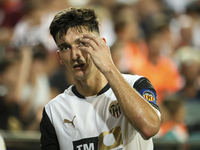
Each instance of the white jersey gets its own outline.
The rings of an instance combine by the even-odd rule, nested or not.
[[[128,121],[121,111],[117,100],[112,90],[108,83],[96,96],[85,97],[78,93],[74,85],[70,87],[62,93],[48,103],[45,107],[43,114],[43,118],[41,122],[41,139],[42,149],[46,149],[51,150],[51,148],[55,150],[56,148],[62,150],[132,150],[153,150],[153,144],[152,139],[144,140],[141,136]],[[147,100],[152,103],[152,105],[158,108],[156,102],[156,95],[154,89],[151,87],[144,90],[143,86],[139,86],[139,94],[141,90],[144,95],[140,94],[144,97],[148,95]],[[134,87],[135,82],[143,80],[147,83],[147,79],[143,77],[135,75],[123,75],[127,82]],[[155,95],[151,95],[152,92]],[[55,146],[57,142],[59,144]]]
[[[0,150],[6,150],[5,142],[4,141],[3,137],[0,135]]]

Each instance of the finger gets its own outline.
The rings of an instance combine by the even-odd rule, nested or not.
[[[80,41],[81,42],[83,42],[85,47],[92,47],[93,49],[97,49],[98,47],[97,43],[92,39],[90,38],[85,37],[87,38],[83,37],[85,38],[81,38]]]
[[[90,34],[84,34],[83,36],[91,39],[100,47],[101,47],[106,44],[106,42],[105,38],[101,38],[97,36]]]
[[[86,52],[90,54],[91,54],[93,50],[92,47],[88,46],[90,47],[83,46],[79,46],[78,49]]]
[[[87,38],[88,38],[92,39],[98,46],[102,41],[103,40],[99,37],[92,34],[84,34],[83,36]]]

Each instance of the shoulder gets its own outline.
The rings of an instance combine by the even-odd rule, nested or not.
[[[144,77],[139,75],[126,74],[122,74],[123,77],[127,80],[136,80],[142,77]]]
[[[44,108],[45,113],[46,113],[52,123],[52,120],[54,115],[58,115],[60,112],[61,111],[65,108],[63,107],[67,105],[66,104],[68,105],[69,104],[71,99],[74,95],[71,89],[72,86],[71,86],[62,93],[58,95],[46,104]]]
[[[71,86],[62,93],[58,95],[47,103],[45,106],[45,108],[51,107],[55,105],[61,104],[66,100],[71,98],[69,97],[72,97],[74,95],[71,89],[72,89],[72,86]]]
[[[155,90],[151,83],[146,77],[138,75],[124,74],[122,74],[122,75],[128,83],[132,85],[135,89],[139,91],[140,90],[145,88],[146,89],[150,89],[154,91],[155,93]]]
[[[126,81],[132,85],[134,85],[135,82],[140,79],[144,77],[143,76],[137,75],[126,74],[122,74],[122,75],[125,79]]]

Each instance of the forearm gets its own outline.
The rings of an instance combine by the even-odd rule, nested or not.
[[[88,34],[84,34],[84,38],[81,38],[80,41],[90,46],[79,46],[79,49],[88,53],[89,53],[94,63],[94,64],[99,70],[106,78],[110,85],[118,101],[120,106],[123,113],[136,130],[140,132],[141,135],[147,139],[154,135],[158,132],[160,124],[160,119],[153,107],[143,98],[138,94],[139,93],[130,86],[125,80],[114,64],[110,53],[110,49],[106,44],[105,40],[101,39],[98,37],[94,35]]]
[[[119,103],[121,109],[124,115],[125,115],[129,122],[143,137],[148,139],[150,137],[154,135],[158,132],[160,124],[160,119],[154,108],[135,90],[133,88],[129,83],[127,83],[119,71],[114,67],[113,68],[106,72],[107,73],[103,72],[108,81]]]

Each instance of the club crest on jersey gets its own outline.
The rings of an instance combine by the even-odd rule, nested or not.
[[[150,91],[144,91],[142,94],[142,95],[146,100],[150,101],[154,101],[155,99],[155,95]]]
[[[121,114],[121,110],[117,100],[113,102],[112,102],[109,107],[110,114],[116,118],[119,118]]]

